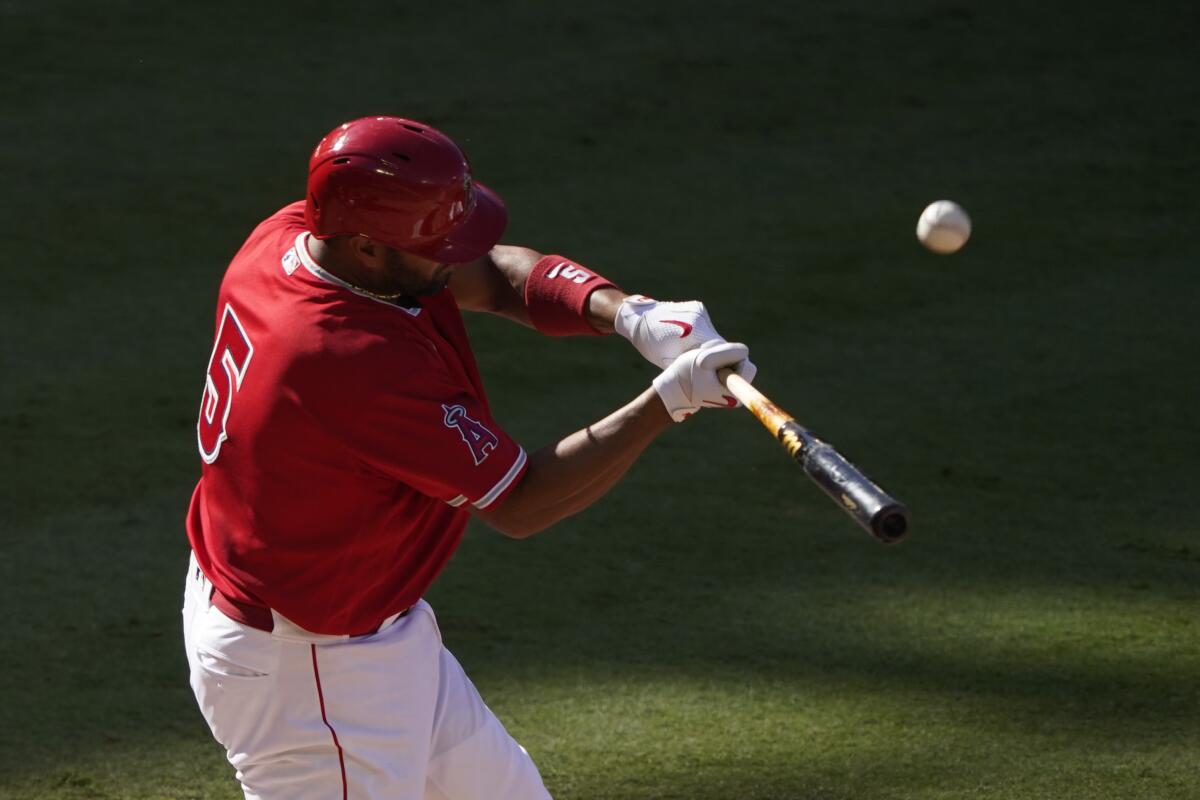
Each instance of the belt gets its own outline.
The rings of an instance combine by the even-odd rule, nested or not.
[[[274,617],[270,608],[229,598],[212,587],[210,603],[227,616],[253,628],[267,632],[273,632],[275,625]],[[406,616],[412,610],[412,606],[397,614],[386,617],[369,629],[349,634],[350,638],[373,635],[378,632],[385,622],[390,622]]]

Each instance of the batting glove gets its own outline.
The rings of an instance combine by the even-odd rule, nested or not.
[[[615,331],[629,340],[642,356],[657,367],[664,369],[670,366],[681,354],[699,347],[709,341],[726,341],[714,328],[704,304],[698,301],[678,302],[656,301],[637,294],[625,299],[619,308],[614,323]]]
[[[730,368],[747,381],[752,381],[757,371],[755,366],[748,358],[749,349],[745,344],[720,341],[710,341],[679,356],[653,382],[653,386],[673,419],[678,422],[687,418],[703,407],[730,408],[739,406],[738,400],[727,392],[717,375],[717,370]]]

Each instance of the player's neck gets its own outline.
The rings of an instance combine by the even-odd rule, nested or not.
[[[305,241],[309,255],[322,269],[354,287],[380,299],[393,299],[397,294],[396,289],[388,286],[379,286],[379,279],[373,272],[355,260],[346,258],[327,243],[310,235]]]

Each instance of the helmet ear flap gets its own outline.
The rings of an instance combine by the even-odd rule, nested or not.
[[[317,146],[310,158],[305,217],[310,231],[320,239],[343,234],[360,234],[397,249],[450,263],[473,260],[485,254],[499,239],[508,218],[500,197],[473,182],[467,157],[450,138],[430,126],[398,117],[372,117],[347,122],[325,136]]]

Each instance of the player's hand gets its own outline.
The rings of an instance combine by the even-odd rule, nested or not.
[[[674,360],[652,383],[674,421],[682,421],[703,407],[734,408],[741,404],[724,388],[716,372],[729,367],[747,381],[752,381],[756,374],[756,367],[748,358],[749,349],[745,344],[720,341],[708,341],[698,348],[684,353]]]
[[[677,302],[673,301],[656,301],[640,295],[631,295],[624,300],[618,310],[614,322],[614,330],[629,340],[641,355],[657,367],[665,369],[683,353],[696,349],[708,341],[725,342],[712,324],[704,304],[698,301]]]

